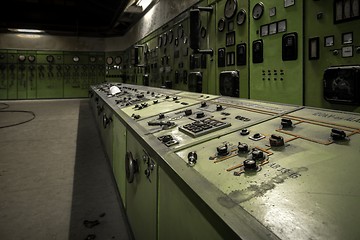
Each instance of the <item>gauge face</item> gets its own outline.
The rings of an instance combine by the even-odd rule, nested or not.
[[[253,19],[257,20],[261,18],[263,14],[264,10],[264,6],[261,2],[256,4],[255,5],[253,9]]]
[[[20,62],[24,62],[26,60],[26,56],[24,55],[20,55],[19,54],[18,59]]]
[[[201,37],[201,38],[205,38],[207,33],[207,31],[205,27],[201,27],[200,33]]]
[[[113,63],[113,58],[111,57],[107,57],[106,62],[109,66],[110,65]]]
[[[218,31],[222,32],[224,30],[225,26],[225,20],[226,19],[222,18],[218,21]]]
[[[96,57],[94,56],[90,56],[89,59],[90,62],[93,63],[96,61]]]
[[[240,25],[241,25],[245,22],[246,18],[246,11],[244,9],[240,9],[237,15],[237,24]]]
[[[170,30],[168,34],[168,40],[169,44],[171,44],[173,40],[174,34],[173,35],[173,30]]]
[[[164,33],[163,38],[163,45],[166,46],[168,41],[168,37],[167,33]]]
[[[74,62],[79,62],[79,60],[80,60],[78,56],[74,56],[73,59]]]
[[[116,56],[114,62],[115,60],[115,64],[121,64],[122,60],[121,56]]]
[[[30,55],[28,58],[29,62],[34,62],[35,60],[35,56],[34,55]]]
[[[158,37],[158,47],[161,47],[163,43],[163,39],[161,35]]]
[[[182,38],[184,35],[184,30],[182,25],[181,23],[178,27],[177,32],[178,38]]]
[[[261,25],[260,34],[261,36],[265,36],[269,35],[269,25],[263,25],[262,27]]]
[[[225,6],[224,10],[224,14],[225,18],[229,19],[231,18],[235,15],[237,8],[237,0],[227,0]]]
[[[51,63],[52,62],[54,61],[54,57],[52,55],[48,55],[46,58],[47,62]]]
[[[283,21],[279,21],[277,24],[278,32],[284,32],[288,29],[287,28],[286,20],[281,20]]]
[[[334,36],[326,36],[324,41],[325,47],[330,47],[334,45]]]

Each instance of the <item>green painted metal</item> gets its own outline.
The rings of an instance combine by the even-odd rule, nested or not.
[[[65,73],[65,69],[63,70],[63,52],[41,51],[37,51],[37,98],[64,98],[63,77],[63,73]]]
[[[122,201],[126,209],[126,174],[125,167],[126,143],[126,135],[127,133],[126,128],[120,121],[117,116],[113,116],[113,141],[112,145],[113,153],[113,172]]]
[[[142,240],[152,240],[156,239],[157,233],[156,229],[157,209],[157,188],[158,182],[157,178],[158,172],[158,167],[156,163],[154,168],[150,175],[149,179],[145,176],[144,172],[147,167],[146,163],[143,159],[145,153],[142,147],[136,139],[136,137],[128,132],[127,135],[127,152],[131,152],[139,167],[138,172],[135,176],[132,183],[127,182],[126,187],[126,211],[135,239]]]
[[[303,105],[303,44],[302,40],[303,32],[303,1],[296,1],[295,5],[285,8],[284,1],[268,2],[263,1],[264,8],[264,12],[261,18],[257,20],[252,19],[253,6],[261,1],[255,0],[250,0],[250,2],[247,19],[249,20],[249,53],[250,57],[249,61],[250,73],[250,98],[255,99]],[[286,61],[282,61],[282,38],[284,34],[295,32],[298,36],[298,55],[296,60]],[[285,18],[287,22],[287,31],[264,36],[260,35],[262,25],[269,24],[273,24]],[[252,43],[256,40],[263,40],[263,63],[253,63]],[[276,6],[276,15],[271,17],[269,10]]]
[[[99,100],[99,105],[98,103],[99,108],[97,108],[96,112],[96,116],[101,138],[103,142],[105,148],[105,152],[111,165],[113,164],[113,115],[112,110],[102,101],[104,100]]]
[[[64,96],[65,98],[80,97],[87,97],[88,93],[89,84],[88,75],[88,67],[89,59],[87,54],[82,52],[64,52]]]
[[[344,23],[334,24],[333,9],[333,3],[330,4],[322,1],[307,1],[305,4],[305,12],[307,17],[305,17],[305,32],[304,36],[305,48],[305,61],[304,65],[305,73],[304,77],[305,81],[305,105],[319,107],[343,110],[360,112],[360,106],[349,106],[329,103],[324,100],[323,95],[323,74],[325,69],[331,66],[350,65],[359,65],[360,61],[360,53],[356,50],[359,45],[360,47],[360,34],[359,30],[360,23],[359,19]],[[309,60],[309,38],[319,37],[319,59],[313,60]],[[342,58],[341,48],[345,46],[353,46],[353,57]],[[342,44],[342,33],[353,32],[353,43],[349,44]],[[324,38],[327,36],[334,36],[334,46],[325,47]],[[318,19],[317,18],[318,13],[322,13],[322,17]],[[333,52],[338,52],[337,55]]]
[[[8,99],[18,99],[18,95],[17,88],[18,87],[17,80],[18,67],[17,64],[17,54],[16,50],[8,50],[8,95]]]
[[[0,50],[0,99],[7,99],[8,97],[8,65],[7,61],[8,57],[7,50]]]
[[[26,60],[27,80],[27,98],[30,99],[35,99],[37,96],[37,63],[36,51],[26,51]],[[30,59],[34,57],[34,60]]]

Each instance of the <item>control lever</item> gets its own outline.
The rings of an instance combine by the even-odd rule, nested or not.
[[[168,127],[176,125],[175,124],[175,122],[170,121],[164,122],[166,121],[152,121],[147,123],[149,124],[147,125],[152,126],[168,126]]]

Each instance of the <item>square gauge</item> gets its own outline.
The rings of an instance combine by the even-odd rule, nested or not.
[[[269,35],[274,34],[278,33],[277,32],[277,23],[271,23],[269,26]]]
[[[332,35],[333,36],[328,36],[324,37],[324,46],[326,47],[330,47],[334,45],[334,36]]]
[[[278,31],[279,33],[282,32],[286,32],[287,28],[287,25],[286,20],[281,20],[283,21],[279,21],[277,24]]]
[[[269,35],[269,25],[264,25],[262,26],[261,27],[261,32],[260,30],[261,36],[265,36]]]
[[[352,57],[353,55],[353,47],[351,46],[345,46],[347,47],[342,47],[342,57],[344,58],[348,57]]]
[[[347,33],[343,33],[342,36],[342,43],[345,44],[352,44],[353,42],[353,33],[351,32]]]
[[[269,16],[272,17],[276,15],[276,7],[273,7],[269,9]]]
[[[295,0],[284,0],[284,6],[285,8],[288,7],[295,5]]]

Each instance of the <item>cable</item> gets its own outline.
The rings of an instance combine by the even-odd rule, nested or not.
[[[12,113],[26,113],[31,115],[33,116],[29,119],[22,122],[8,125],[2,126],[0,126],[0,129],[5,128],[16,126],[29,122],[35,119],[36,117],[35,113],[31,111],[17,110],[3,110],[9,108],[10,105],[5,103],[0,103],[1,104],[5,105],[5,107],[4,108],[0,108],[0,113],[5,113],[3,112]]]

